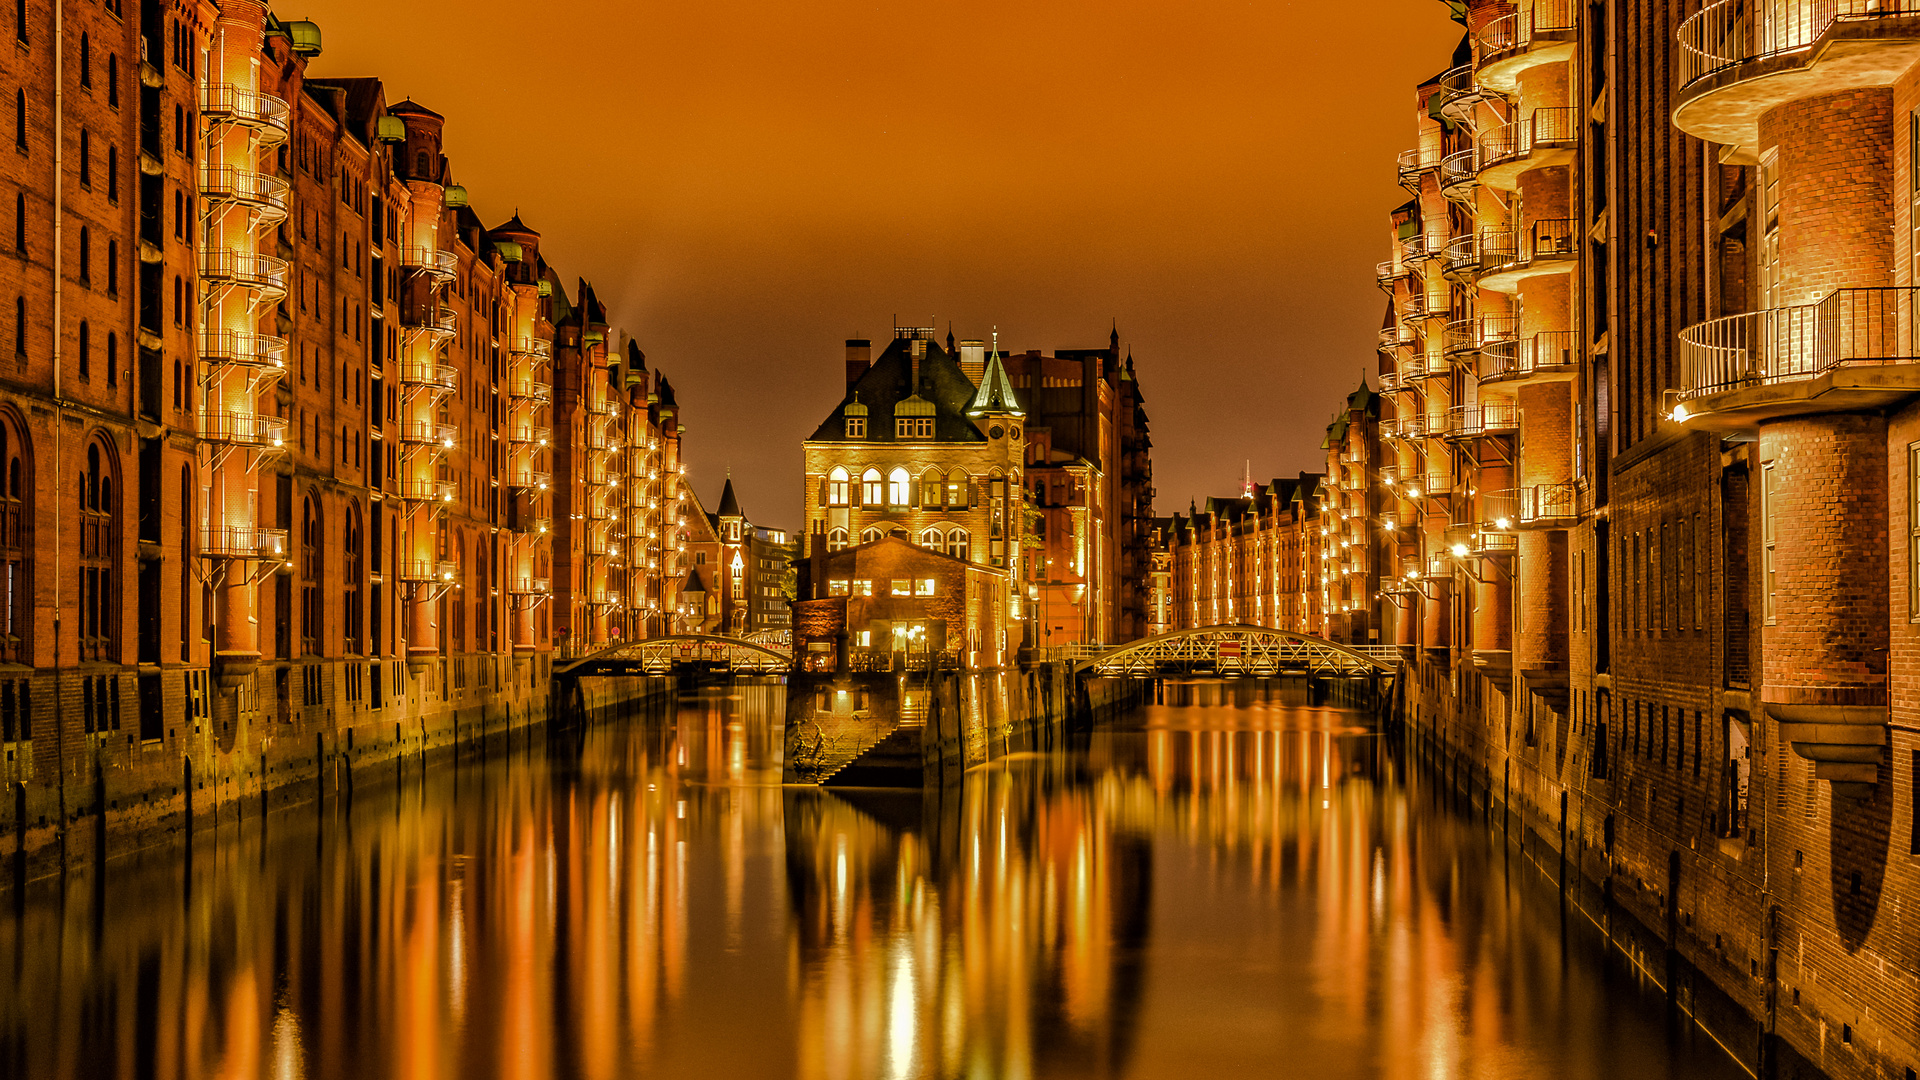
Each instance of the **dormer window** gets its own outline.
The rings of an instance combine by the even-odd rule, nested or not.
[[[932,440],[934,423],[932,417],[898,417],[896,421],[897,429],[896,436],[901,439],[922,440]]]
[[[866,435],[866,416],[848,416],[846,420],[846,438],[851,439],[864,439]]]

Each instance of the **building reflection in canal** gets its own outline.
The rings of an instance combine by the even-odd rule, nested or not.
[[[1509,857],[1476,817],[1453,814],[1351,712],[1291,706],[1253,687],[1202,686],[1093,734],[1067,753],[1013,754],[927,795],[779,787],[784,691],[777,684],[738,684],[569,738],[385,778],[360,777],[356,798],[296,809],[181,848],[139,855],[15,892],[0,926],[0,1074],[23,1077],[572,1077],[782,1075],[809,1077],[1198,1075],[1258,1069],[1317,1076],[1732,1076],[1738,1071],[1600,954],[1584,921],[1563,918],[1550,885]]]

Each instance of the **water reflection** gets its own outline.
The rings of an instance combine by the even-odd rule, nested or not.
[[[633,1075],[856,1077],[1184,1076],[1257,1071],[1320,1076],[1737,1076],[1739,1071],[1600,954],[1583,922],[1563,920],[1550,887],[1508,861],[1477,820],[1453,816],[1354,715],[1241,695],[1145,709],[1066,754],[1009,756],[936,793],[835,792],[779,787],[783,690],[764,682],[690,695],[669,710],[452,767],[359,780],[357,798],[244,823],[192,852],[159,851],[31,886],[0,922],[0,1075],[27,1077],[621,1077]]]

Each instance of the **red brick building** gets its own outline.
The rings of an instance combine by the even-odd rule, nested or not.
[[[836,671],[844,651],[847,670],[889,670],[933,664],[971,669],[998,666],[995,656],[1004,647],[1010,622],[1005,616],[1006,572],[940,553],[897,536],[890,536],[831,552],[817,548],[802,568],[799,600],[795,605],[795,647],[811,671]]]

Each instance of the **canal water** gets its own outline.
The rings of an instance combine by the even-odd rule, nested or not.
[[[361,779],[357,796],[280,812],[182,847],[144,852],[0,896],[0,1077],[248,1078],[1051,1077],[1731,1078],[1745,1075],[1629,966],[1473,813],[1459,812],[1356,713],[1264,700],[1254,686],[1185,688],[1051,754],[1009,753],[937,794],[781,788],[783,691],[776,683],[702,691],[576,735]]]

